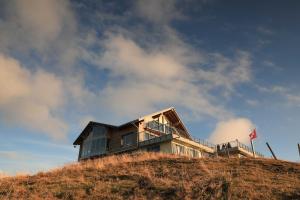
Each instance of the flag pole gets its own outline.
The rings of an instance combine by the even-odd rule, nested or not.
[[[253,152],[253,156],[255,159],[256,155],[255,157],[255,152],[253,143],[252,139],[250,139],[252,151]]]

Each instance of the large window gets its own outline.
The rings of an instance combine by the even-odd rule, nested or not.
[[[160,152],[160,145],[154,145],[156,146],[151,146],[147,148],[147,151],[150,152]]]
[[[192,148],[189,148],[189,152],[188,152],[190,157],[201,157],[199,155],[199,151],[196,150]]]
[[[94,126],[92,130],[88,137],[84,140],[82,149],[81,158],[86,158],[92,156],[100,155],[105,153],[106,151],[106,147],[107,139],[106,132],[107,132],[105,127],[98,126]]]
[[[122,136],[121,143],[122,146],[131,146],[135,145],[136,141],[136,133],[132,132],[130,133],[129,133],[125,135]]]
[[[175,144],[175,153],[180,155],[184,155],[185,153],[185,147],[181,145]]]

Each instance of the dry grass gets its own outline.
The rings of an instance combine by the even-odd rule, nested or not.
[[[300,165],[295,163],[265,159],[210,158],[200,159],[190,159],[173,155],[149,153],[142,154],[111,156],[105,158],[72,164],[51,171],[46,173],[39,173],[33,176],[24,176],[12,177],[0,179],[0,199],[300,199]]]

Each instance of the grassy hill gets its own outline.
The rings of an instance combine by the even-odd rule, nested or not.
[[[255,159],[245,158],[241,159],[233,158],[215,158],[193,159],[171,155],[158,154],[152,153],[145,153],[131,156],[127,155],[113,156],[86,162],[72,164],[45,173],[41,173],[31,176],[20,176],[0,179],[0,199],[300,199],[300,165],[296,163],[266,159]]]

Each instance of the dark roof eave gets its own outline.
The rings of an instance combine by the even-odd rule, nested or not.
[[[84,139],[84,134],[90,126],[95,125],[100,125],[111,128],[116,129],[117,129],[130,125],[134,125],[134,124],[139,122],[139,120],[137,119],[130,121],[119,126],[115,126],[110,124],[106,124],[92,121],[90,121],[80,134],[77,138],[73,143],[73,145],[79,145],[81,144],[81,140]]]
[[[139,122],[139,119],[136,119],[125,123],[118,126],[117,128],[122,128],[123,127],[131,124],[134,125],[134,124]]]
[[[117,128],[117,127],[113,125],[100,123],[92,121],[90,121],[83,130],[77,138],[73,143],[73,145],[80,145],[81,143],[80,141],[82,140],[85,133],[90,126],[95,125],[101,125],[112,128]]]

